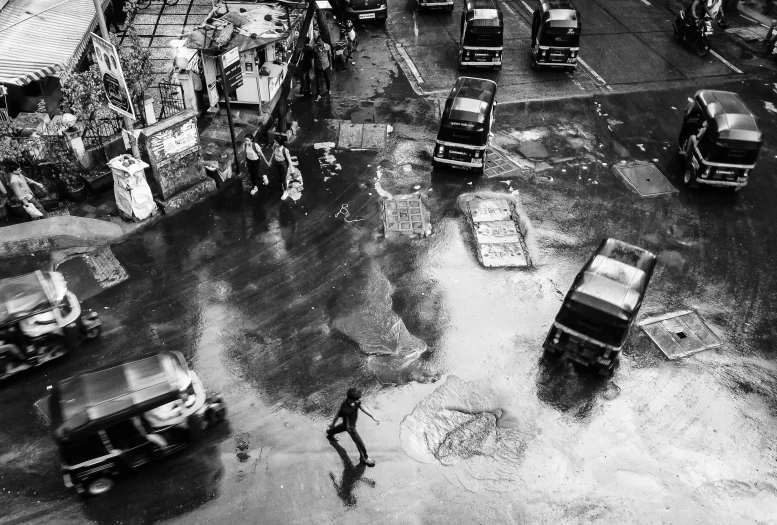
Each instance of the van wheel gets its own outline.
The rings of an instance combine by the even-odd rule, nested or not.
[[[91,496],[98,496],[106,493],[113,489],[115,484],[114,480],[109,477],[100,477],[89,481],[87,488],[87,493]]]
[[[699,187],[698,186],[697,180],[692,168],[688,166],[685,171],[683,181],[686,187],[693,188]]]
[[[84,336],[89,340],[97,338],[101,333],[102,331],[101,325],[97,325],[85,331]]]

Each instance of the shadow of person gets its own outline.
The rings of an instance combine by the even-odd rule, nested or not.
[[[339,484],[336,479],[334,473],[330,472],[329,475],[338,496],[346,507],[356,506],[357,500],[353,490],[358,482],[362,482],[374,488],[376,484],[374,480],[362,477],[366,468],[366,464],[361,462],[356,465],[353,464],[345,449],[336,441],[331,440],[330,443],[337,452],[343,463],[343,472]]]

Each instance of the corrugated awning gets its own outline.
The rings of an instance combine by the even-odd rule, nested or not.
[[[72,60],[79,60],[89,42],[91,32],[97,26],[93,0],[10,0],[0,12],[0,47],[3,51],[0,57],[0,83],[21,86],[48,76],[54,75],[66,66]],[[102,0],[103,8],[111,0]]]

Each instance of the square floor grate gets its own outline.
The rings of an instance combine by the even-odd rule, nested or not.
[[[621,177],[625,183],[643,197],[656,196],[677,193],[678,191],[652,163],[641,161],[636,161],[627,163],[614,165],[613,170],[617,176]]]
[[[647,319],[639,323],[642,328],[666,356],[671,360],[685,357],[698,352],[722,346],[720,339],[715,335],[696,312],[690,310],[686,310]]]
[[[424,216],[421,201],[420,199],[397,199],[383,202],[384,216],[384,221],[386,232],[395,232],[419,234],[423,234],[425,230],[424,223]]]

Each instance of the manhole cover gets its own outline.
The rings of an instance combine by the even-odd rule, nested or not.
[[[643,197],[654,196],[677,193],[678,191],[663,175],[652,163],[641,161],[636,161],[628,163],[615,165],[613,169],[617,176],[619,176],[633,189]]]
[[[469,203],[469,208],[471,217],[474,222],[502,221],[511,220],[511,212],[510,207],[507,201],[499,199],[491,200],[476,199]]]
[[[486,160],[486,167],[484,171],[484,175],[486,178],[497,177],[508,177],[519,174],[520,174],[522,170],[498,151],[490,147],[489,148]]]
[[[418,234],[424,234],[425,230],[425,222],[422,204],[420,199],[387,200],[383,204],[384,218],[384,222],[386,233],[392,232],[396,232]]]
[[[526,267],[528,264],[521,243],[512,243],[478,244],[478,249],[480,253],[482,264],[486,267]]]
[[[718,347],[722,345],[720,339],[713,333],[696,312],[690,310],[686,310],[644,320],[640,325],[643,329],[659,348],[669,359],[676,359],[709,349]]]

